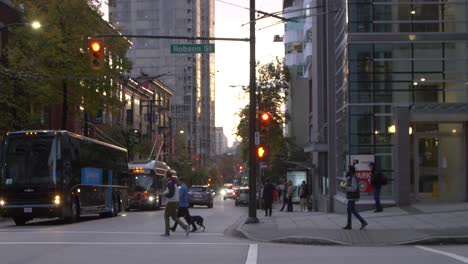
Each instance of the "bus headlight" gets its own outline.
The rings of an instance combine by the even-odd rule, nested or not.
[[[60,196],[58,195],[57,194],[54,198],[54,204],[59,205],[61,201],[60,200]]]
[[[155,197],[153,196],[149,196],[149,198],[148,198],[150,202],[154,201],[155,199]]]

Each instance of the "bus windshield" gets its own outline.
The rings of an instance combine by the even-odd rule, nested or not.
[[[153,189],[154,186],[153,185],[154,181],[152,176],[147,174],[142,174],[138,175],[134,175],[132,180],[130,188],[132,192],[133,191],[140,192],[149,190]]]
[[[56,170],[57,166],[56,161],[59,151],[57,140],[53,135],[48,136],[10,136],[6,142],[5,157],[5,163],[6,167],[4,181],[5,186],[16,184],[41,184],[56,183]]]

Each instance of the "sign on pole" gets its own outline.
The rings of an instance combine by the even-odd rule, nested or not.
[[[172,44],[171,47],[171,52],[172,54],[191,53],[214,53],[215,51],[215,44]]]

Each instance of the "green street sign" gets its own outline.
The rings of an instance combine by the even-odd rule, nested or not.
[[[175,54],[186,53],[214,53],[215,51],[215,44],[172,44],[171,47],[171,53]]]

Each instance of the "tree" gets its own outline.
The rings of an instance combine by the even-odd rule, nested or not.
[[[101,19],[96,0],[16,0],[16,4],[24,6],[24,21],[40,20],[43,27],[37,32],[32,32],[29,28],[16,26],[10,37],[5,53],[7,61],[7,66],[0,66],[1,98],[0,118],[1,130],[15,130],[30,127],[39,128],[44,125],[44,107],[62,102],[65,93],[70,109],[76,109],[80,106],[90,113],[95,113],[103,108],[112,111],[121,107],[123,103],[119,97],[117,80],[121,78],[124,72],[130,66],[125,57],[129,44],[125,39],[117,39],[103,42],[113,64],[100,71],[93,71],[90,66],[90,59],[88,53],[88,39],[96,34],[115,33],[114,29]]]
[[[259,65],[258,70],[257,82],[258,100],[258,109],[261,111],[269,112],[271,116],[271,122],[268,134],[262,143],[268,147],[269,154],[266,161],[271,165],[278,163],[279,160],[287,158],[287,145],[282,130],[288,119],[282,108],[288,94],[288,89],[289,73],[283,61],[277,58],[275,60],[264,65]],[[249,150],[249,118],[249,104],[239,112],[240,120],[236,133],[241,139],[241,147],[243,159],[247,161]],[[279,175],[283,172],[271,170],[270,176],[275,173]],[[249,88],[244,89],[247,93]]]

